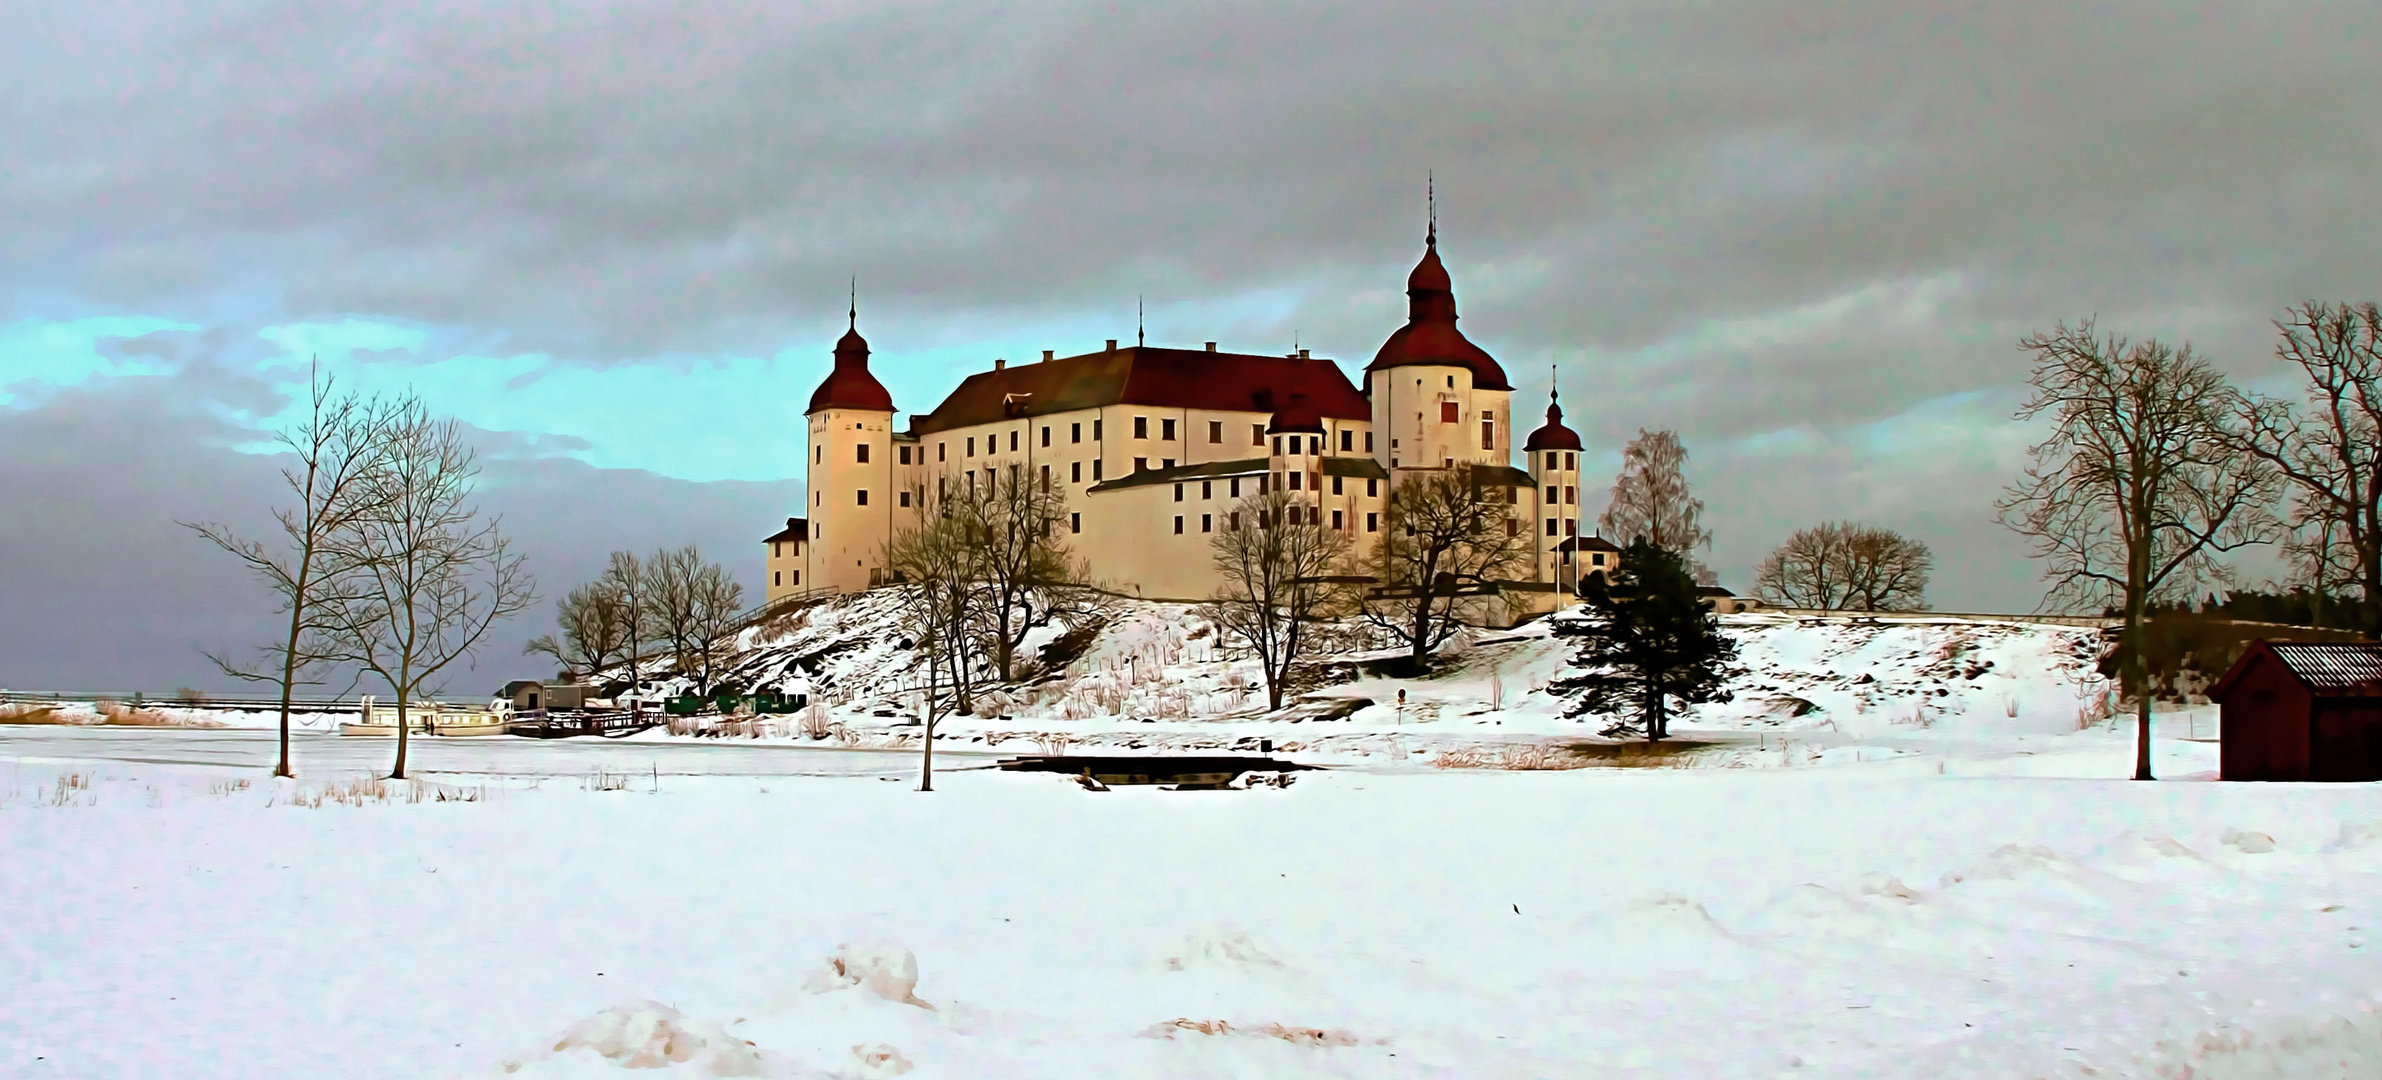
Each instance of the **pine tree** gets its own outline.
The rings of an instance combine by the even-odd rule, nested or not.
[[[1650,742],[1667,737],[1667,712],[1673,707],[1729,699],[1720,686],[1736,656],[1736,644],[1720,634],[1717,617],[1704,605],[1692,574],[1681,555],[1640,538],[1630,543],[1613,574],[1589,580],[1586,599],[1592,618],[1558,623],[1558,633],[1580,638],[1573,662],[1586,673],[1554,683],[1557,692],[1580,692],[1569,713],[1576,716],[1594,713],[1635,713],[1635,719],[1618,722],[1606,734],[1642,731]]]

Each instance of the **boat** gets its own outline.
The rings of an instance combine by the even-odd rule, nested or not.
[[[408,705],[407,718],[412,733],[451,737],[501,735],[508,734],[515,719],[508,702],[500,700],[484,707],[454,705],[435,701]],[[397,711],[393,706],[377,705],[373,696],[367,695],[361,699],[358,720],[340,723],[340,735],[355,737],[395,737],[397,733]]]

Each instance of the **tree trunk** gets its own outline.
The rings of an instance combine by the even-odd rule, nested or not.
[[[2133,779],[2143,781],[2153,780],[2151,751],[2152,733],[2152,717],[2151,696],[2148,684],[2146,653],[2147,642],[2144,635],[2144,589],[2139,586],[2129,590],[2125,639],[2129,644],[2126,666],[2129,670],[2137,705],[2137,747]],[[2147,557],[2137,556],[2140,562],[2147,563]]]
[[[407,779],[406,774],[408,743],[408,695],[404,687],[400,686],[396,688],[397,709],[397,735],[398,741],[394,767],[389,779],[400,780]]]
[[[925,704],[925,738],[920,791],[932,793],[931,777],[932,739],[938,719],[936,708],[937,681],[935,677],[935,663],[930,652],[928,661],[929,679]]]

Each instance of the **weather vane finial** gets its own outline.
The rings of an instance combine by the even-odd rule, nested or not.
[[[856,331],[856,274],[850,281],[850,298],[848,310],[848,329]]]
[[[1427,172],[1427,196],[1428,218],[1429,223],[1426,241],[1428,245],[1435,245],[1436,237],[1435,172]]]
[[[1143,298],[1141,294],[1137,294],[1137,329],[1136,342],[1137,348],[1145,343],[1143,310]]]

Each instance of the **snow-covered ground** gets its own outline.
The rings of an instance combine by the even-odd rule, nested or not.
[[[2369,786],[2125,782],[2126,734],[2098,728],[2058,734],[1985,733],[1861,757],[1862,742],[1775,769],[1454,770],[1371,758],[1272,790],[1087,793],[1056,777],[990,772],[961,754],[923,796],[906,755],[776,745],[422,740],[434,785],[372,785],[359,779],[372,740],[301,739],[299,783],[264,779],[270,741],[253,732],[0,729],[0,1076],[31,1077],[491,1076],[1176,1077],[2370,1076],[2382,1074],[2382,969],[2368,940],[2382,918],[2382,811]],[[2183,738],[2206,717],[2174,714],[2157,747],[2164,776],[2208,776],[2214,747]]]

